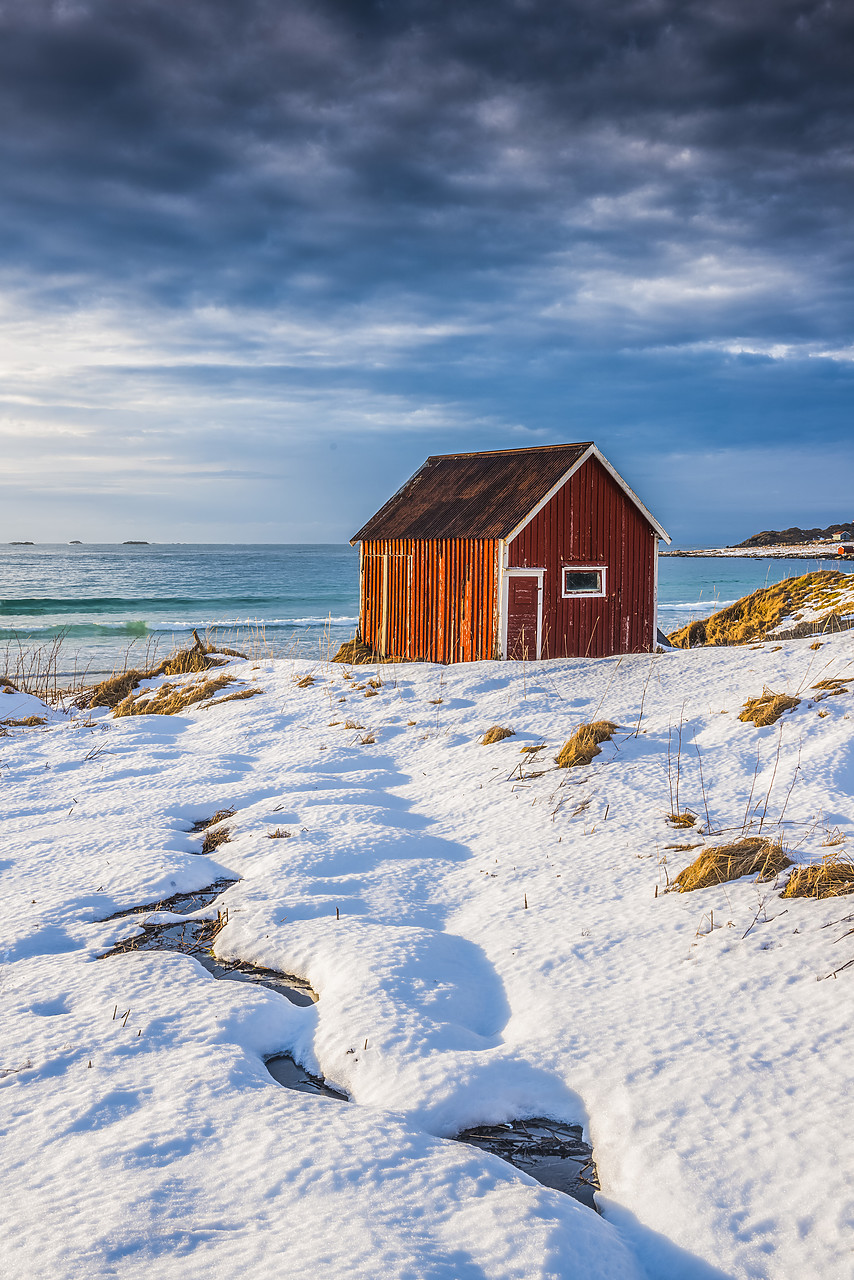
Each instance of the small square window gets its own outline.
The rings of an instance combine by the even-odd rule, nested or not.
[[[582,596],[602,596],[606,593],[604,587],[605,577],[605,568],[584,568],[564,567],[563,572],[563,597]]]

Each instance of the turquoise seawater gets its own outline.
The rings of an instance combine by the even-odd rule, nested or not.
[[[221,643],[245,643],[247,630],[260,632],[272,653],[323,658],[353,634],[358,618],[358,549],[343,545],[55,545],[0,547],[0,662],[4,649],[50,642],[63,635],[63,670],[100,674],[155,654],[162,656],[175,644],[186,643],[192,629],[216,631]],[[761,586],[820,567],[830,567],[829,562],[782,559],[662,558],[660,564],[659,621],[666,632],[695,617],[702,617]],[[851,563],[838,567],[853,572]]]
[[[358,620],[358,550],[345,545],[56,545],[0,547],[0,646],[46,643],[63,634],[63,669],[99,674],[188,642],[192,630],[215,630],[221,644],[245,644],[248,632],[257,636],[275,653],[318,657],[353,634]]]

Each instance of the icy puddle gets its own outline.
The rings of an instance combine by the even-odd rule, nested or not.
[[[176,914],[190,914],[210,904],[228,888],[239,882],[238,879],[223,878],[206,887],[190,892],[181,892],[161,900],[119,910],[104,918],[102,922],[129,916],[145,914],[160,910],[170,911]]]
[[[482,1126],[463,1131],[454,1140],[475,1146],[498,1156],[545,1186],[564,1193],[595,1210],[594,1194],[599,1185],[592,1149],[583,1139],[581,1126],[570,1125],[541,1118],[502,1125]],[[348,1096],[328,1085],[324,1079],[310,1074],[289,1055],[276,1055],[266,1061],[265,1065],[273,1078],[286,1088],[348,1102]]]
[[[309,1006],[319,999],[307,982],[298,977],[240,961],[220,961],[211,954],[211,946],[216,936],[227,920],[227,910],[223,913],[219,911],[216,919],[171,921],[163,923],[141,923],[141,932],[117,943],[99,958],[105,958],[134,951],[171,951],[193,956],[214,978],[241,981],[262,986],[279,993],[298,1006]],[[227,880],[192,893],[176,895],[163,904],[154,904],[116,913],[108,919],[142,914],[154,910],[168,910],[171,914],[190,913],[210,904],[223,890],[237,881]]]
[[[499,1125],[475,1127],[462,1132],[454,1139],[495,1154],[547,1187],[564,1193],[595,1210],[594,1193],[600,1187],[591,1147],[583,1140],[581,1127],[541,1118]],[[277,992],[298,1006],[307,1006],[317,1002],[318,996],[303,979],[242,962],[220,962],[211,953],[212,942],[227,920],[227,910],[208,920],[181,920],[141,925],[141,932],[114,945],[102,958],[134,951],[173,951],[194,956],[213,977],[253,983]],[[280,1054],[267,1059],[265,1064],[273,1079],[287,1089],[347,1102],[348,1096],[307,1071],[288,1054]],[[162,902],[143,905],[114,913],[109,919],[130,917],[161,910],[174,915],[191,914],[209,905],[236,880],[221,880],[196,892],[177,894]]]
[[[322,1077],[313,1076],[302,1067],[289,1055],[284,1054],[272,1057],[266,1060],[265,1064],[273,1079],[286,1088],[343,1101],[349,1101],[348,1096],[328,1085]]]
[[[565,1193],[595,1210],[594,1193],[600,1187],[591,1147],[582,1139],[582,1127],[539,1118],[502,1125],[476,1127],[460,1133],[456,1139],[495,1154],[528,1174],[543,1185]]]

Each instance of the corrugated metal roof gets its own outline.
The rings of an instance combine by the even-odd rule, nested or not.
[[[591,446],[592,442],[585,442],[505,451],[432,456],[352,539],[352,543],[368,539],[501,538],[508,535]]]

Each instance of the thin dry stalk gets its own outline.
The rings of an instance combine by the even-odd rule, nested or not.
[[[672,722],[668,729],[667,763],[668,781],[670,796],[670,808],[672,814],[676,811],[673,789],[672,772]]]
[[[742,825],[742,833],[746,832],[750,824],[750,817],[752,801],[759,769],[760,761],[760,752],[761,748],[757,746],[757,756],[751,783],[751,787],[746,807],[744,819]]]
[[[711,834],[712,828],[709,812],[707,798],[707,794],[705,788],[701,754],[696,740],[694,744],[698,760],[698,766],[703,800],[706,817],[706,832]]]
[[[655,660],[655,653],[651,658],[649,667],[643,687],[638,718],[635,730],[632,736],[637,738],[639,732],[643,714],[645,699],[649,682],[653,671],[653,664]]]
[[[781,724],[778,739],[777,748],[773,770],[766,797],[761,818],[759,823],[758,832],[761,836],[762,829],[767,813],[771,792],[775,781],[780,759],[782,740],[782,726]]]
[[[0,686],[36,696],[43,701],[55,705],[63,702],[65,696],[77,693],[86,675],[86,668],[81,672],[77,672],[77,658],[74,659],[74,671],[70,685],[60,683],[60,678],[67,682],[67,676],[60,674],[60,664],[64,665],[63,648],[67,635],[67,628],[41,644],[25,646],[20,637],[15,633],[7,640],[0,664]]]
[[[684,702],[680,714],[680,720],[678,730],[678,745],[676,771],[675,796],[675,807],[674,812],[677,814],[681,813],[679,801],[679,791],[681,775],[681,761],[684,713]]]
[[[802,740],[800,740],[798,747],[798,756],[796,766],[793,775],[780,816],[778,820],[778,826],[782,829],[783,822],[785,814],[801,765]]]

